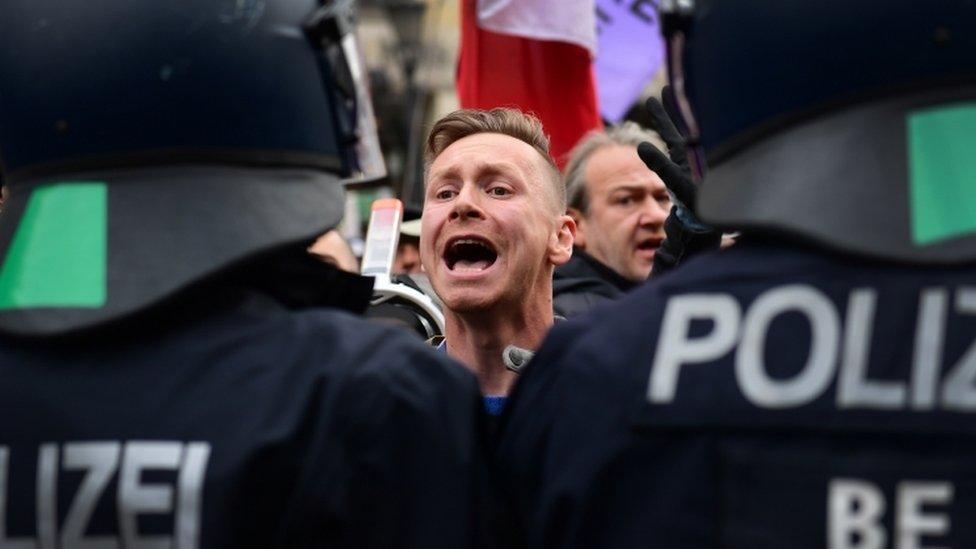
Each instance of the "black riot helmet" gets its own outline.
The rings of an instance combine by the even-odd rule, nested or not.
[[[0,227],[0,332],[35,335],[55,334],[98,325],[154,305],[217,272],[282,247],[299,245],[339,223],[343,209],[342,180],[371,175],[382,164],[352,27],[350,2],[323,0],[193,0],[177,2],[143,2],[128,0],[14,0],[4,3],[0,26],[0,170],[9,192]]]
[[[949,264],[976,260],[976,0],[780,0],[664,0],[660,3],[668,45],[669,71],[684,128],[691,138],[693,165],[702,166],[706,157],[709,170],[700,190],[697,214],[720,227],[791,235],[834,249],[865,256],[921,264]]]

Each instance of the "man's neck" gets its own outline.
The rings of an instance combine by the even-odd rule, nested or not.
[[[553,323],[552,301],[543,297],[535,303],[520,303],[517,309],[498,310],[503,308],[466,313],[445,311],[445,332],[448,354],[472,369],[477,376],[483,395],[507,395],[515,383],[516,374],[505,367],[502,357],[503,350],[509,345],[534,350],[538,348]]]

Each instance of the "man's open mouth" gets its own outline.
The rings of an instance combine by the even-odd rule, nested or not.
[[[640,250],[656,250],[659,246],[662,240],[654,238],[651,238],[640,241],[636,247]]]
[[[482,271],[494,264],[498,255],[491,243],[485,240],[478,238],[465,237],[456,239],[448,243],[444,253],[444,259],[449,270],[454,271]]]

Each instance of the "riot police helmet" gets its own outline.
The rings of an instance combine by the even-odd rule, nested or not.
[[[852,254],[915,264],[951,264],[976,260],[976,31],[976,0],[871,0],[858,2],[797,0],[662,0],[661,6],[668,46],[669,73],[677,101],[677,109],[699,165],[707,158],[708,172],[701,186],[697,214],[721,228],[768,232],[797,238]]]
[[[343,182],[352,177],[372,175],[381,163],[348,0],[195,0],[184,2],[134,2],[130,0],[17,0],[5,3],[0,23],[0,170],[10,194],[0,224],[0,331],[30,335],[56,334],[102,325],[156,305],[215,274],[281,247],[306,243],[339,222],[343,209]]]

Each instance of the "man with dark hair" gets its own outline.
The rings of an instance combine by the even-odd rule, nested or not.
[[[515,382],[515,373],[503,363],[503,352],[509,345],[531,350],[537,347],[553,322],[552,299],[552,269],[570,259],[575,223],[565,212],[565,196],[555,164],[548,153],[548,141],[538,120],[511,109],[494,109],[489,111],[459,110],[436,122],[428,139],[426,153],[426,191],[421,234],[421,253],[424,269],[444,305],[446,352],[471,368],[477,374],[484,394],[489,397],[504,397]]]
[[[676,196],[667,245],[682,265],[580,321],[558,324],[523,374],[502,419],[498,456],[514,501],[522,546],[556,548],[841,548],[976,547],[976,488],[972,458],[976,445],[976,223],[973,218],[976,123],[976,3],[947,0],[850,3],[842,0],[698,0],[661,3],[673,92],[663,97],[687,142],[659,115],[658,128],[669,147],[669,157],[643,144],[638,152]],[[689,257],[685,245],[710,229],[741,229],[743,238],[731,249]],[[704,154],[712,161],[703,182]]]
[[[564,178],[568,200],[568,212],[575,220],[577,228],[573,259],[556,269],[554,281],[554,304],[557,314],[571,316],[588,310],[598,303],[619,297],[648,278],[657,250],[664,238],[663,226],[671,205],[667,189],[658,175],[648,170],[637,154],[637,145],[643,142],[661,142],[658,136],[632,122],[626,122],[603,131],[594,131],[583,138],[572,151],[565,170]]]

